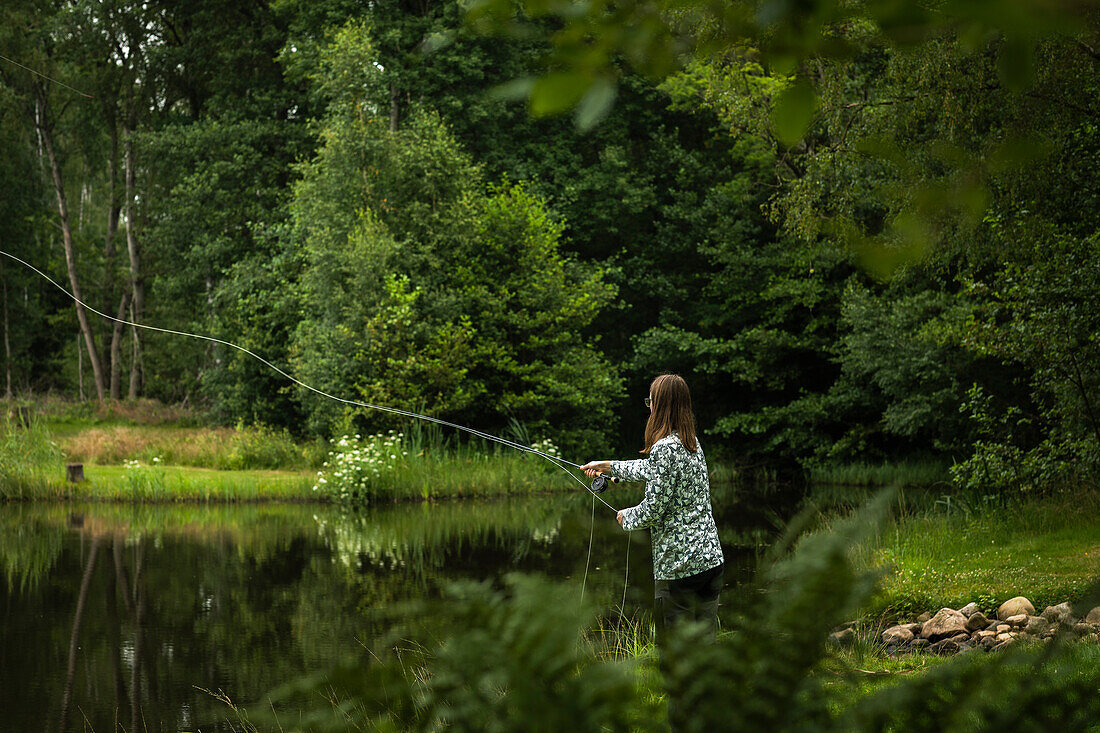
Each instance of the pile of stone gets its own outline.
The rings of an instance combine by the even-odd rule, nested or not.
[[[1059,633],[1074,635],[1082,641],[1095,643],[1100,641],[1100,607],[1093,608],[1082,620],[1074,617],[1069,603],[1049,606],[1038,616],[1032,603],[1024,597],[1016,597],[1001,604],[993,618],[987,618],[974,602],[958,610],[943,608],[933,615],[928,613],[923,614],[913,623],[894,625],[881,633],[887,654],[918,650],[941,655],[953,654],[973,650],[995,651],[1022,640],[1049,640]]]

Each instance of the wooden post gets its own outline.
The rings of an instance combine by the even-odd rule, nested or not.
[[[30,428],[32,419],[31,414],[31,408],[28,406],[22,405],[16,407],[15,414],[15,421],[18,426],[22,428]]]
[[[79,463],[71,463],[66,465],[66,473],[68,482],[73,483],[83,482],[84,478],[83,465]]]

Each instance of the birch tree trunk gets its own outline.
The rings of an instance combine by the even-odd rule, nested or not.
[[[136,231],[134,196],[135,168],[132,125],[128,123],[125,132],[125,203],[126,217],[125,230],[130,263],[130,283],[131,305],[133,316],[132,320],[136,323],[143,323],[145,301],[144,280]],[[141,343],[138,329],[134,328],[132,332],[133,344],[133,357],[130,375],[128,397],[133,400],[139,396],[143,387],[141,349]]]
[[[52,179],[57,197],[64,249],[71,290],[77,301],[75,305],[77,317],[87,350],[95,381],[98,400],[102,402],[106,395],[106,382],[104,372],[86,310],[82,304],[83,299],[76,267],[75,249],[68,207],[60,164],[53,144],[52,131],[47,121],[44,93],[39,87],[36,103],[38,110],[37,119],[41,140],[51,168]]]
[[[118,176],[118,125],[116,119],[110,119],[109,124],[110,152],[108,163],[108,194],[109,200],[107,226],[105,241],[105,256],[108,266],[108,272],[110,273],[116,257],[115,238],[118,229],[121,210],[121,205],[119,201],[117,180]]]
[[[83,371],[83,348],[81,342],[81,335],[77,333],[76,340],[76,347],[78,359],[78,387],[79,401],[84,403],[85,399]]]
[[[108,204],[107,227],[104,249],[107,279],[109,283],[115,282],[116,262],[117,253],[115,243],[120,220],[121,208],[118,185],[119,141],[117,117],[112,114],[107,114],[110,143],[110,152],[108,160]],[[109,352],[110,398],[115,401],[121,398],[121,342],[125,327],[116,321],[113,326]],[[116,318],[121,319],[125,318],[130,304],[130,284],[128,280],[123,286],[123,290],[116,312]]]

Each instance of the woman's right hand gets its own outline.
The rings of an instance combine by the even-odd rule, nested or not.
[[[581,469],[587,475],[593,478],[602,473],[606,473],[610,471],[610,461],[591,461],[582,466]]]

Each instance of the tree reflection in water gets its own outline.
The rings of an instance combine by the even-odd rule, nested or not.
[[[501,501],[398,505],[355,511],[315,505],[163,506],[110,504],[76,507],[59,503],[0,505],[0,592],[0,707],[11,730],[230,730],[226,707],[206,690],[252,704],[279,685],[313,671],[364,658],[375,640],[440,635],[442,614],[430,613],[445,584],[458,579],[497,579],[511,571],[537,572],[581,584],[589,539],[589,502],[579,495]],[[614,522],[597,518],[587,596],[609,611],[619,605],[623,593],[624,535]],[[630,608],[649,608],[649,544],[640,537],[629,545],[631,572]]]

